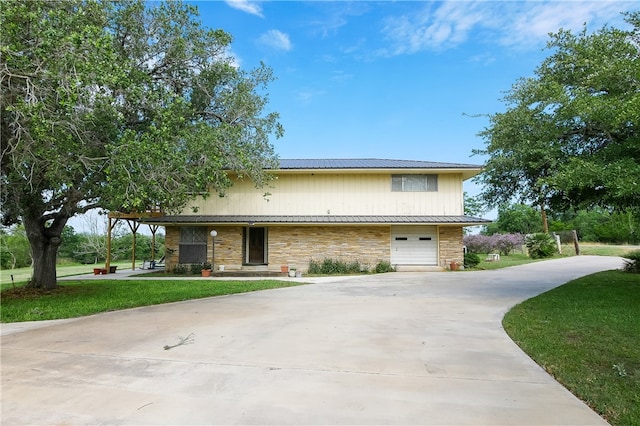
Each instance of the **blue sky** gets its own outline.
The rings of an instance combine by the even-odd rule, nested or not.
[[[451,1],[447,2],[395,1],[234,1],[195,1],[206,26],[224,29],[234,37],[230,52],[242,68],[251,69],[262,61],[272,68],[277,79],[268,88],[270,102],[267,109],[280,113],[286,136],[273,142],[281,158],[351,158],[362,157],[393,158],[480,164],[486,159],[470,154],[485,144],[477,135],[488,123],[485,115],[505,110],[501,97],[519,77],[532,76],[535,67],[550,53],[544,49],[549,33],[561,28],[580,31],[586,22],[589,32],[606,25],[624,27],[621,12],[638,8],[638,3],[629,1],[552,1],[515,2],[511,1]]]

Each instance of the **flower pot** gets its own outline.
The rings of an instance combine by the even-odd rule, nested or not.
[[[287,273],[289,272],[289,268],[288,265],[281,265],[281,272],[283,273]]]
[[[218,266],[219,270],[220,271],[224,271],[225,269],[225,265],[220,265]]]
[[[459,266],[457,262],[456,261],[452,261],[450,264],[450,267],[451,271],[457,271],[459,268]]]
[[[295,272],[295,270],[291,270],[288,273],[290,278],[291,277],[295,277],[296,270]]]
[[[211,270],[209,269],[204,269],[200,271],[202,272],[201,273],[202,277],[210,277],[211,275]]]

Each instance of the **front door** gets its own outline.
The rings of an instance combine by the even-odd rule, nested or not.
[[[246,234],[246,254],[247,256],[246,263],[251,264],[266,264],[266,228],[260,227],[248,227]]]

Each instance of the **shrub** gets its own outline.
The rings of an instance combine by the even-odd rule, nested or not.
[[[190,270],[191,274],[195,275],[199,275],[201,274],[201,270],[204,269],[202,263],[195,263],[190,265]]]
[[[636,273],[640,273],[640,250],[636,250],[631,252],[624,255],[625,261],[624,259],[625,264],[623,269],[628,272]]]
[[[182,275],[186,275],[188,270],[189,270],[188,265],[184,264],[178,264],[174,267],[173,272],[173,273]]]
[[[468,269],[469,268],[473,268],[477,266],[480,262],[481,260],[479,256],[477,254],[473,253],[465,253],[464,256],[464,267]]]
[[[532,259],[536,259],[552,257],[556,251],[556,244],[552,236],[546,233],[537,233],[526,236],[525,242],[529,255]]]
[[[362,265],[358,260],[349,262],[336,259],[325,258],[322,262],[311,260],[309,264],[308,273],[311,274],[334,275],[343,274],[351,274],[364,272],[368,272],[368,269],[366,265]]]
[[[522,234],[513,233],[515,234],[495,234],[491,236],[492,240],[493,250],[497,250],[502,255],[507,256],[514,250],[521,247],[524,241]]]
[[[476,234],[478,235],[465,235],[463,239],[464,244],[467,248],[468,252],[473,253],[489,253],[492,249],[489,237],[485,235]]]
[[[380,273],[395,272],[395,268],[392,266],[390,262],[386,261],[381,261],[376,265],[375,270],[376,273]]]
[[[466,235],[463,239],[469,253],[488,253],[496,251],[503,255],[508,255],[512,251],[521,247],[524,239],[522,234],[515,233],[511,234],[494,234],[490,236],[484,235]]]

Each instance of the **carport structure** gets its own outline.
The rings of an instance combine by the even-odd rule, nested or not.
[[[111,256],[111,247],[112,231],[120,220],[125,220],[129,228],[133,235],[132,250],[132,270],[135,270],[136,250],[136,234],[141,224],[140,221],[143,219],[164,216],[163,211],[158,207],[154,207],[142,212],[128,212],[114,211],[108,213],[107,240],[107,248],[105,269],[110,272]],[[148,224],[152,234],[151,257],[155,260],[155,236],[160,225]]]

